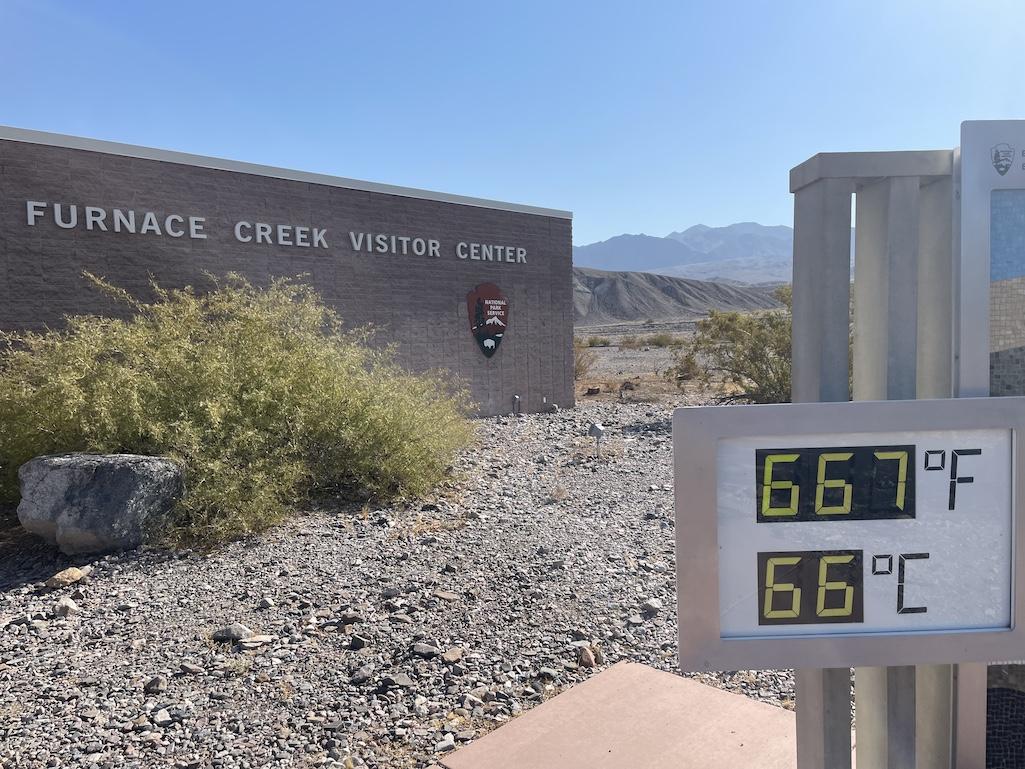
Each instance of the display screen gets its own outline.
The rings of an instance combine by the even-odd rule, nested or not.
[[[756,513],[758,522],[863,520],[915,518],[915,445],[771,449],[757,450],[755,454]]]
[[[720,635],[725,638],[782,635],[890,632],[905,630],[989,629],[1011,627],[1012,446],[1010,430],[924,431],[723,439],[717,455]]]

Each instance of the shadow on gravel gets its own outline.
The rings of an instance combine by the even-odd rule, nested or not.
[[[91,554],[68,556],[39,538],[30,534],[20,526],[14,508],[0,507],[0,594],[28,585],[44,582],[56,573],[71,566],[82,566],[94,562],[105,555]],[[383,526],[392,526],[396,523],[381,511],[372,512],[368,505],[326,499],[311,507],[310,512],[337,515],[337,524],[348,529],[351,519],[361,518]],[[214,553],[230,545],[231,541],[214,543],[204,548],[192,548],[179,551],[148,547],[114,554],[121,563],[130,563],[133,559],[144,557],[149,564],[156,560],[173,560],[189,553]],[[237,541],[255,543],[280,537],[315,537],[317,532],[306,532],[289,527],[287,522],[273,527],[262,535],[250,535]],[[421,510],[438,509],[435,505],[417,506]],[[292,518],[300,518],[303,513],[296,513]],[[418,522],[422,527],[431,525]]]
[[[6,520],[0,527],[0,594],[25,586],[44,582],[56,573],[71,566],[84,566],[107,556],[103,554],[64,555],[55,547],[30,534],[20,527],[15,520],[14,526],[8,526]],[[179,556],[175,551],[146,548],[138,550],[111,554],[126,563],[136,558],[145,557],[149,563],[158,560],[173,560]]]
[[[11,521],[3,517],[0,521],[0,593],[29,584],[44,581],[57,572],[67,567],[86,563],[89,559],[66,556],[52,546],[31,535],[18,525],[17,520]]]
[[[0,509],[0,594],[28,585],[44,582],[56,573],[71,566],[82,566],[96,561],[97,555],[68,556],[60,552],[57,548],[30,534],[21,527],[13,508]],[[123,553],[122,557],[131,558],[134,553]]]

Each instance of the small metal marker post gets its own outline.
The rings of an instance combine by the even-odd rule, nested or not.
[[[605,428],[601,423],[595,422],[597,423],[592,423],[588,431],[588,435],[595,438],[596,442],[596,455],[599,459],[601,457],[600,448],[601,441],[605,433]]]

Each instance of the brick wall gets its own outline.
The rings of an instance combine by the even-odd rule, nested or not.
[[[380,341],[397,344],[400,363],[413,370],[442,366],[467,382],[482,414],[510,412],[516,394],[524,411],[541,410],[545,401],[567,407],[573,404],[572,335],[571,219],[416,198],[20,141],[0,140],[0,329],[15,330],[59,326],[65,314],[115,311],[108,301],[82,280],[83,269],[96,273],[140,296],[148,296],[150,275],[162,286],[207,285],[204,273],[240,272],[261,285],[272,277],[308,273],[313,284],[349,325],[374,324]],[[154,212],[161,223],[168,214],[204,217],[205,239],[94,231],[83,227],[84,205],[104,208]],[[495,355],[486,359],[470,334],[465,295],[485,281],[497,284],[509,301],[509,328]],[[237,242],[232,228],[239,220],[324,228],[329,249]],[[350,244],[349,231],[430,238],[440,241],[439,257],[355,252]],[[459,241],[525,247],[526,263],[462,260],[455,253]],[[69,230],[56,226],[51,208],[31,227],[26,222],[27,200],[78,205],[79,226]]]

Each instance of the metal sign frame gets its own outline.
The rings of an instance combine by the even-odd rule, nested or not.
[[[811,668],[840,668],[982,661],[1021,658],[1025,645],[1025,587],[1025,529],[1017,512],[1025,497],[1025,452],[1018,450],[1019,436],[1025,436],[1025,397],[876,401],[680,408],[674,412],[673,425],[680,665],[686,671],[711,670]],[[858,433],[973,429],[1010,429],[1012,458],[1012,623],[1010,629],[959,631],[920,631],[833,635],[824,633],[803,637],[722,638],[720,634],[718,517],[716,456],[719,440],[770,435],[808,436],[825,433]]]
[[[957,270],[959,286],[955,328],[957,355],[955,370],[957,378],[956,387],[961,396],[975,397],[989,394],[990,384],[991,199],[995,190],[1025,190],[1025,121],[964,121],[961,126],[961,145],[959,149],[959,224]],[[1000,146],[1011,150],[1010,166],[999,171],[992,154]]]

